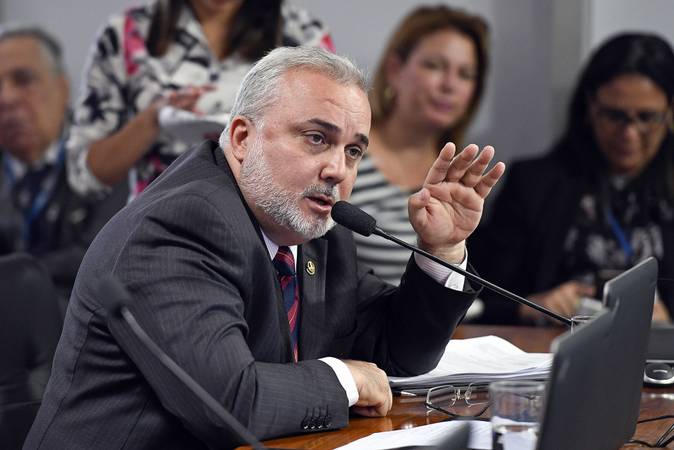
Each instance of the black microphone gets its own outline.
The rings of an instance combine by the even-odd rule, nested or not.
[[[201,386],[158,346],[139,324],[127,306],[130,300],[130,295],[123,285],[113,276],[104,276],[99,283],[99,298],[104,308],[114,317],[124,320],[145,349],[151,353],[186,389],[188,394],[192,394],[214,415],[220,420],[221,424],[239,440],[255,449],[267,449],[264,445]],[[219,446],[223,448],[230,448],[227,446]]]
[[[331,216],[336,222],[352,231],[367,237],[373,234],[382,237],[406,248],[412,251],[420,254],[449,269],[462,275],[468,279],[481,285],[512,300],[536,310],[568,326],[571,326],[571,320],[524,298],[508,291],[476,275],[454,266],[431,254],[419,248],[397,238],[387,233],[378,227],[375,219],[367,213],[345,201],[338,201],[332,206]]]

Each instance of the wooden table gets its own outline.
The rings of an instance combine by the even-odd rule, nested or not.
[[[444,415],[437,413],[428,413],[422,399],[395,397],[393,409],[388,416],[381,418],[352,417],[347,427],[337,431],[315,433],[265,441],[266,446],[274,447],[308,449],[332,449],[373,433],[413,427],[437,422],[446,419]],[[563,329],[465,325],[459,327],[454,338],[468,338],[492,334],[505,338],[520,348],[530,352],[548,352],[551,340],[562,332]],[[674,414],[674,388],[661,389],[644,388],[641,401],[640,419],[650,418],[667,414]],[[638,425],[634,438],[653,443],[667,430],[674,420],[670,419]],[[622,448],[630,449],[640,447],[636,445],[628,445]]]

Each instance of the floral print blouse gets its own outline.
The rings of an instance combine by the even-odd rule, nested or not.
[[[83,195],[101,196],[110,191],[109,187],[95,177],[86,163],[87,153],[92,143],[109,136],[122,128],[127,120],[146,108],[164,92],[188,86],[210,85],[214,88],[199,99],[197,107],[203,114],[222,116],[230,111],[240,83],[253,63],[234,55],[219,61],[211,51],[199,23],[189,8],[184,8],[178,21],[175,40],[163,56],[156,58],[150,55],[145,44],[151,21],[153,5],[130,9],[122,14],[112,16],[100,33],[93,47],[67,143],[69,181],[75,191]],[[129,173],[131,198],[145,189],[171,162],[188,149],[193,142],[182,142],[161,132],[157,139]],[[312,18],[303,10],[284,3],[282,7],[283,33],[282,44],[291,46],[304,45],[320,46],[334,52],[330,35],[319,21]]]

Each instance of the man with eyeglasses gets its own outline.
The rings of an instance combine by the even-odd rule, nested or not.
[[[674,134],[672,130],[672,107],[674,100],[674,52],[666,41],[655,35],[634,33],[614,36],[595,51],[581,74],[570,105],[566,131],[547,156],[513,163],[490,220],[472,238],[471,254],[482,275],[563,315],[586,314],[597,308],[605,281],[650,256],[658,258],[660,275],[653,317],[655,321],[670,322],[674,312],[674,152]],[[535,311],[521,308],[485,292],[486,309],[481,321],[488,323],[549,323]]]

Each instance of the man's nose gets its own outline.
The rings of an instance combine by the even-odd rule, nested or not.
[[[326,158],[321,173],[321,178],[326,181],[336,184],[344,180],[346,176],[346,156],[344,150],[339,148],[336,148],[327,153]]]

